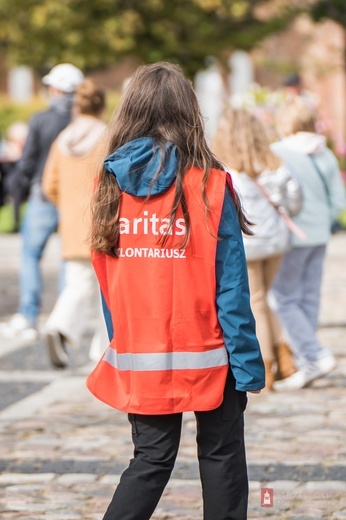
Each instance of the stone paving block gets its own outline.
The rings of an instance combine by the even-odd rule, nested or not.
[[[98,479],[98,483],[99,482],[102,484],[110,484],[114,485],[114,486],[118,484],[120,480],[120,475],[105,475]]]
[[[71,473],[73,474],[68,474],[57,476],[56,480],[59,484],[66,485],[70,485],[79,484],[87,482],[95,482],[97,478],[97,475],[91,474],[85,474]]]
[[[329,491],[337,493],[338,492],[346,491],[346,482],[342,481],[329,481],[325,480],[323,481],[313,481],[304,483],[300,485],[300,490],[313,491]]]
[[[65,511],[59,511],[61,512],[56,511],[56,512],[46,514],[42,516],[42,520],[89,520],[81,515],[81,514],[77,512]]]
[[[265,488],[266,487],[274,489],[274,491],[289,492],[301,486],[301,482],[294,481],[290,480],[283,480],[279,481],[274,481],[270,482],[262,483],[261,488]]]
[[[55,473],[35,474],[31,474],[9,473],[4,473],[0,475],[0,485],[3,484],[11,485],[12,484],[26,484],[33,483],[48,482],[56,478]]]

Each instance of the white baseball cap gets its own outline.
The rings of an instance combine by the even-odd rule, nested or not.
[[[71,64],[67,63],[56,65],[56,66],[52,68],[50,72],[42,78],[42,82],[46,85],[51,86],[63,92],[70,93],[74,92],[76,87],[83,81],[84,77],[83,73],[76,67]]]

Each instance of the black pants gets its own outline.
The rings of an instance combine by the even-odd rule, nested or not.
[[[203,492],[204,520],[247,520],[248,484],[244,440],[243,412],[246,406],[246,394],[235,390],[234,379],[230,372],[225,389],[224,401],[221,406],[213,411],[195,412],[197,423],[197,437],[199,466]],[[132,426],[132,435],[135,451],[129,466],[124,472],[103,520],[146,520],[150,519],[158,503],[172,472],[179,446],[181,433],[182,414],[160,415],[140,415],[129,414],[129,420]]]

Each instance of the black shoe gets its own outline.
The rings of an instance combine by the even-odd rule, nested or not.
[[[47,349],[50,361],[55,367],[60,368],[65,368],[68,364],[69,359],[66,347],[63,336],[59,332],[51,330],[52,331],[46,331],[44,335],[44,339]]]

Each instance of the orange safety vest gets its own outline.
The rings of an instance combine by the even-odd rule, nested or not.
[[[144,203],[145,199],[122,193],[120,213],[120,235],[117,258],[93,252],[92,260],[104,296],[111,314],[114,331],[114,337],[99,363],[87,379],[87,387],[97,398],[115,408],[129,413],[148,414],[169,414],[187,411],[205,411],[217,408],[222,402],[229,361],[217,315],[216,303],[216,277],[215,270],[217,239],[225,191],[226,173],[218,170],[211,170],[206,189],[210,210],[207,217],[201,189],[202,170],[193,168],[186,173],[183,185],[191,222],[191,236],[186,248],[179,249],[178,243],[184,235],[185,227],[182,210],[178,211],[173,227],[168,231],[168,225],[175,189],[174,184],[165,193],[152,197]],[[163,248],[158,242],[161,235],[169,232],[169,239]]]

